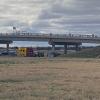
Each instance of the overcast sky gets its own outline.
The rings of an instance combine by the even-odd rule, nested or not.
[[[17,27],[17,30],[20,30],[32,32],[59,33],[73,32],[78,33],[94,33],[99,34],[100,32],[100,0],[0,0],[0,32],[4,32],[11,31],[13,26]]]

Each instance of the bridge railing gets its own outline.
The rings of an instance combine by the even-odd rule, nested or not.
[[[54,34],[48,33],[50,34],[38,33],[28,33],[24,32],[26,33],[0,33],[0,37],[4,36],[5,37],[9,37],[7,36],[12,37],[34,37],[47,38],[100,38],[96,35],[92,34],[69,34],[71,33],[67,34]]]

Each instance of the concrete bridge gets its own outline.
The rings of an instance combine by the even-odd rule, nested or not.
[[[7,52],[9,52],[9,44],[13,42],[14,41],[42,41],[46,42],[45,41],[49,43],[51,46],[52,44],[52,51],[56,50],[55,49],[55,45],[64,45],[65,49],[64,48],[64,53],[67,53],[67,46],[70,45],[74,45],[76,46],[76,50],[78,50],[78,47],[83,43],[94,43],[99,44],[100,42],[100,37],[96,36],[98,35],[90,34],[84,34],[86,35],[78,34],[50,34],[52,33],[48,34],[46,34],[40,33],[42,34],[38,33],[0,33],[0,43],[3,44],[7,44]]]

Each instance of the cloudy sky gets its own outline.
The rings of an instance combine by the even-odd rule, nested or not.
[[[14,26],[17,27],[17,30],[33,32],[33,33],[36,32],[58,33],[64,33],[68,32],[79,33],[85,34],[83,33],[93,33],[100,34],[100,0],[0,0],[0,32],[7,32],[12,31],[12,27]]]

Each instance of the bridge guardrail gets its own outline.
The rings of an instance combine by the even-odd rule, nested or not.
[[[83,38],[90,39],[96,39],[100,38],[100,37],[96,36],[98,35],[90,34],[84,34],[86,35],[78,34],[79,35],[75,34],[50,34],[52,33],[48,34],[34,33],[0,33],[0,36],[5,37],[9,37],[7,36],[12,37],[34,37],[47,38],[76,38],[85,39]]]

